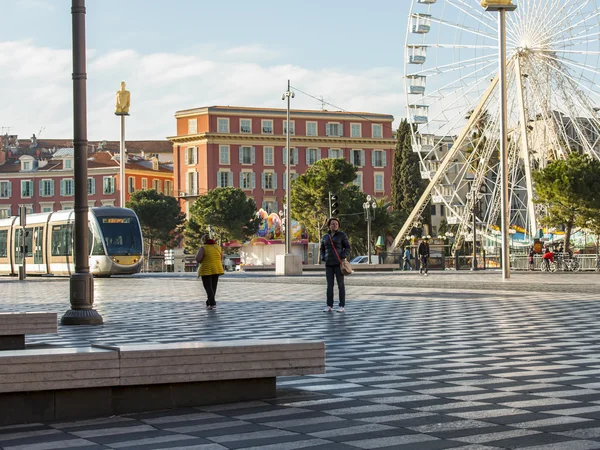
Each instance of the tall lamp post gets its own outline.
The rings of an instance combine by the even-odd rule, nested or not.
[[[70,278],[70,301],[71,309],[67,310],[61,319],[61,323],[65,325],[98,325],[103,323],[103,317],[93,308],[94,294],[94,281],[89,269],[88,238],[87,167],[87,132],[86,75],[85,6],[85,0],[72,0],[71,11],[72,15],[73,75],[74,148],[75,160],[74,174],[75,182],[75,200],[74,204],[75,218],[74,230],[75,272]]]
[[[376,200],[369,195],[367,195],[366,201],[363,205],[365,220],[367,223],[367,229],[368,241],[367,239],[368,247],[368,264],[371,264],[371,222],[375,217],[375,213],[377,206]]]
[[[481,0],[481,4],[488,12],[497,11],[499,15],[498,26],[499,66],[499,84],[500,94],[499,98],[500,108],[500,139],[501,173],[501,220],[502,242],[502,274],[504,280],[508,280],[510,276],[509,231],[509,221],[510,209],[508,190],[508,149],[507,126],[507,105],[506,82],[506,11],[514,11],[517,6],[512,3],[512,0]]]
[[[290,134],[291,128],[290,115],[290,100],[296,96],[292,90],[288,79],[287,89],[282,96],[282,100],[287,100],[286,129],[286,172],[285,176],[286,184],[286,201],[284,209],[285,217],[285,255],[276,255],[276,275],[297,275],[302,274],[302,256],[293,254],[291,250],[292,233],[291,218],[291,205],[290,201],[291,187],[290,158],[291,153],[290,142]]]

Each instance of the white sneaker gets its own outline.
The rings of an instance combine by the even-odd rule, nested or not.
[[[332,307],[326,306],[327,307],[323,308],[323,312],[332,312]]]
[[[344,307],[341,307],[341,306],[337,308],[337,312],[342,313],[345,311]]]
[[[424,276],[428,276],[428,273],[424,273]]]

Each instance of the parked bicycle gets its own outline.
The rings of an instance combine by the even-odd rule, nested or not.
[[[566,253],[558,256],[555,261],[551,263],[549,268],[550,272],[555,272],[558,270],[567,271],[571,271],[576,272],[580,270],[580,264],[576,257]]]

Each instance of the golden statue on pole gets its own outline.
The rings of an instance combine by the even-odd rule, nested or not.
[[[129,115],[130,99],[130,92],[125,89],[126,84],[123,80],[120,85],[120,90],[116,92],[116,98],[115,115]]]

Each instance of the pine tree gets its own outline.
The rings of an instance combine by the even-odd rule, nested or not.
[[[396,136],[396,145],[393,158],[393,162],[391,186],[392,190],[391,203],[394,210],[402,210],[402,203],[404,199],[404,182],[403,184],[401,169],[406,153],[404,149],[406,139],[410,137],[410,126],[407,120],[403,119],[399,125]]]

